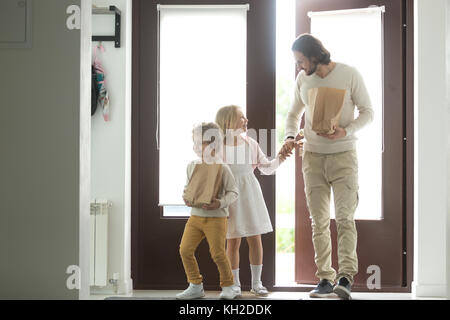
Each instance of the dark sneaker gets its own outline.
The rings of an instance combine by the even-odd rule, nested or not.
[[[324,279],[319,282],[319,283],[314,290],[311,291],[309,295],[312,298],[327,298],[336,297],[336,295],[333,291],[333,284],[328,280]]]
[[[351,300],[351,285],[349,281],[346,277],[341,277],[336,285],[333,290],[339,297],[339,298],[347,300]]]

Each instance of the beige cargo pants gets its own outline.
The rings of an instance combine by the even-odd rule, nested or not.
[[[303,173],[305,185],[305,192],[312,225],[312,238],[315,251],[315,261],[317,268],[316,276],[321,280],[326,279],[332,282],[338,281],[343,276],[347,277],[352,284],[354,275],[358,273],[358,261],[356,252],[357,242],[357,232],[354,219],[354,214],[358,204],[358,167],[356,150],[332,154],[325,154],[313,153],[305,151],[303,155]],[[336,271],[332,268],[332,246],[330,234],[330,192],[331,188],[333,191],[338,238],[337,243],[339,272],[336,277]]]

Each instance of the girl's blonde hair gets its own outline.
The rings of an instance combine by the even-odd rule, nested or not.
[[[220,128],[222,132],[223,137],[226,138],[226,131],[230,129],[234,129],[235,123],[237,116],[238,112],[241,108],[238,106],[234,105],[231,105],[223,107],[217,112],[216,117],[216,122]]]

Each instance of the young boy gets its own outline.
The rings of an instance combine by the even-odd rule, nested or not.
[[[228,165],[224,164],[219,155],[223,142],[219,127],[214,123],[203,123],[193,129],[194,150],[201,160],[190,162],[187,168],[187,186],[192,177],[196,165],[201,163],[212,164],[218,164],[222,165],[221,176],[221,186],[216,198],[212,199],[211,204],[205,204],[200,207],[193,207],[190,202],[184,199],[187,206],[192,207],[191,216],[186,224],[180,246],[180,253],[189,285],[185,291],[177,295],[176,299],[193,299],[205,297],[203,286],[203,278],[201,274],[194,254],[201,241],[206,238],[210,248],[211,257],[216,264],[220,274],[220,284],[222,288],[221,299],[233,299],[238,295],[233,289],[233,275],[225,248],[227,229],[228,206],[238,198],[238,191],[234,178]],[[212,132],[212,136],[208,138]]]

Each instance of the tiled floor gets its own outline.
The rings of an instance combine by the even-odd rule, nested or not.
[[[132,295],[91,295],[91,300],[102,300],[109,297],[117,297],[158,298],[165,298],[163,299],[171,298],[175,299],[175,295],[180,292],[179,290],[175,291],[156,290],[144,291],[135,290]],[[362,293],[354,292],[352,295],[353,300],[413,300],[418,298],[414,297],[409,293]],[[273,292],[266,298],[261,299],[290,300],[310,300],[309,296],[307,292]],[[221,292],[210,291],[206,291],[206,298],[218,298],[220,293]],[[241,299],[255,299],[249,292],[243,292],[243,295]]]

